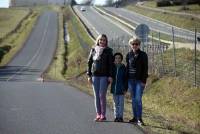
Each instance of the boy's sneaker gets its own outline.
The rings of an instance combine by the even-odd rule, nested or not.
[[[115,117],[114,122],[118,122],[118,120],[120,119],[116,118]]]
[[[129,123],[137,123],[139,121],[134,117],[133,119],[129,120]]]
[[[145,125],[142,119],[140,119],[137,121],[137,125],[141,126],[145,126]]]
[[[123,122],[123,118],[118,118],[118,122]]]

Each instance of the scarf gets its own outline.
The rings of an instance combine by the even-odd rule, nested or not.
[[[96,47],[94,48],[96,53],[95,54],[93,57],[93,60],[100,60],[101,57],[100,57],[103,52],[103,51],[105,47],[98,46],[94,46]]]

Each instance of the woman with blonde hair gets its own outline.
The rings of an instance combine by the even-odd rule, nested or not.
[[[97,121],[101,121],[106,120],[106,96],[107,90],[109,83],[112,83],[112,76],[113,58],[113,54],[112,49],[108,47],[108,40],[106,35],[104,34],[102,34],[97,37],[95,45],[91,50],[88,59],[88,67],[87,72],[88,78],[88,82],[91,83],[93,88],[95,100],[96,116],[94,120]]]
[[[142,119],[142,99],[143,91],[145,87],[148,75],[148,59],[147,54],[143,51],[140,50],[140,46],[141,42],[138,38],[132,38],[129,40],[129,44],[131,48],[131,49],[130,53],[129,51],[126,57],[127,67],[128,85],[129,90],[131,94],[132,100],[132,104],[133,118],[128,122],[135,123],[138,125],[144,125],[144,123]]]

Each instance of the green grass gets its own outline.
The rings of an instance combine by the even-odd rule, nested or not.
[[[78,31],[77,31],[80,35],[80,36],[86,43],[90,47],[94,44],[92,40],[88,37],[88,33],[86,31],[83,26],[75,15],[70,7],[65,7],[62,12],[63,13],[66,20],[67,28],[67,30],[69,34],[70,41],[68,42],[66,52],[65,52],[64,47],[64,42],[62,38],[63,37],[63,33],[62,24],[60,23],[59,29],[60,27],[59,37],[60,43],[58,44],[58,48],[56,56],[58,59],[56,60],[57,64],[59,64],[60,67],[56,69],[55,68],[55,60],[48,71],[49,73],[48,72],[49,77],[56,79],[55,78],[55,74],[59,74],[58,78],[57,79],[61,78],[62,79],[64,78],[69,79],[74,77],[85,71],[86,69],[87,54],[85,49],[82,46],[79,41],[78,36],[74,30],[74,28],[75,26]],[[63,57],[61,59],[61,55],[62,55],[62,57],[64,53],[68,53],[67,54],[65,58],[67,59],[67,67],[65,71],[64,69],[64,76],[61,76],[61,72],[63,71],[64,61],[63,61]],[[80,60],[81,62],[80,64],[81,66],[78,65],[77,60]],[[59,19],[61,23],[62,20],[63,19]],[[58,53],[59,51],[60,53],[60,54]]]
[[[38,16],[38,12],[34,12],[33,10],[33,13],[29,15],[27,19],[23,20],[20,27],[13,33],[2,41],[0,44],[1,47],[8,46],[12,48],[4,54],[3,59],[1,59],[0,66],[3,66],[7,64],[15,55],[22,47],[24,43],[28,37],[36,21]],[[14,27],[11,28],[16,28],[14,26],[18,25],[16,23],[20,21],[21,20],[15,21],[13,19],[13,22],[10,20],[8,20],[12,22],[7,22],[10,25],[5,25],[6,22],[5,21],[4,23],[5,27],[8,27],[3,29],[7,29],[7,31],[13,30],[10,28],[11,23],[13,23],[12,26]],[[25,9],[24,12],[28,12],[29,11]],[[22,9],[23,8],[19,9],[22,10]],[[14,14],[14,12],[11,13]],[[8,10],[10,9],[5,9]],[[11,10],[13,10],[12,8]],[[9,14],[8,16],[10,16]]]
[[[188,10],[181,10],[183,6],[179,5],[181,6],[173,6],[161,7],[157,7],[156,5],[156,1],[145,1],[144,4],[144,6],[155,8],[165,9],[171,11],[179,12],[183,12],[195,14],[199,14],[200,12],[200,6],[197,4],[188,5],[186,6],[190,9]]]
[[[15,8],[7,9],[0,8],[0,32],[1,30],[0,34],[0,38],[4,37],[7,34],[14,29],[15,29],[15,28],[19,23],[29,12],[29,10],[25,8],[23,9],[19,8]]]
[[[195,5],[189,5],[186,7],[190,9],[188,10],[182,10],[182,7],[184,6],[177,6],[163,7],[163,9],[170,10],[170,11],[183,12],[194,14],[199,14],[200,12],[200,6],[197,4],[193,4]]]
[[[63,33],[64,35],[63,31],[64,33],[63,26],[63,17],[62,10],[57,8],[56,7],[56,11],[58,11],[59,17],[58,24],[59,22],[59,33],[58,38],[57,49],[52,63],[47,71],[46,73],[45,71],[45,76],[51,79],[55,79],[63,81],[64,79],[63,74],[62,76],[62,72],[64,64],[63,54],[65,53],[65,48],[63,36],[64,36]]]
[[[155,8],[158,7],[156,5],[156,1],[145,1],[144,4],[144,6]]]
[[[188,76],[189,78],[187,78],[185,79],[190,79],[190,76],[191,77],[194,77],[194,60],[195,62],[194,50],[183,48],[179,48],[181,49],[176,49],[176,69],[177,77],[184,78],[184,76]],[[173,53],[174,53],[173,49],[169,49],[163,53],[163,60],[164,68],[167,68],[174,67],[174,62]],[[196,56],[197,60],[197,68],[199,68],[200,66],[200,53],[198,50]],[[159,58],[161,58],[160,56]]]
[[[161,120],[163,123],[162,127],[170,128],[172,133],[173,131],[180,134],[180,132],[191,133],[198,133],[198,131],[200,127],[200,112],[199,114],[200,108],[200,97],[199,99],[200,92],[200,88],[195,88],[191,86],[185,81],[179,80],[178,78],[168,77],[164,77],[151,84],[146,90],[143,99],[144,108],[150,110],[148,111],[152,111],[155,115],[157,114],[163,117],[159,119],[159,117],[155,118],[151,120],[148,115],[145,117],[147,121],[147,124],[151,125],[154,120]],[[164,116],[164,120],[162,119]]]
[[[200,19],[198,19],[185,16],[187,17],[185,17],[178,15],[174,15],[166,13],[161,12],[153,11],[146,9],[138,7],[133,4],[131,4],[125,7],[128,9],[134,11],[141,14],[157,20],[162,21],[167,23],[178,27],[187,29],[192,30],[194,30],[195,27],[200,27]]]
[[[75,15],[73,14],[71,9],[67,9],[70,14],[70,19],[68,19],[68,28],[70,40],[68,46],[68,53],[69,51],[68,58],[68,68],[65,76],[69,78],[72,77],[73,77],[86,70],[86,66],[87,56],[88,55],[85,50],[82,46],[79,41],[78,36],[76,33],[75,29],[72,27],[76,27],[77,31],[80,35],[80,36],[84,41],[85,42],[90,46],[94,44],[93,42],[88,36],[87,32],[85,31],[83,26]],[[81,62],[81,66],[78,66],[77,61],[78,60],[82,61]]]

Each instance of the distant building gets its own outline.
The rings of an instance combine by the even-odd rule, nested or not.
[[[0,0],[0,8],[9,8],[11,4],[11,0]]]

